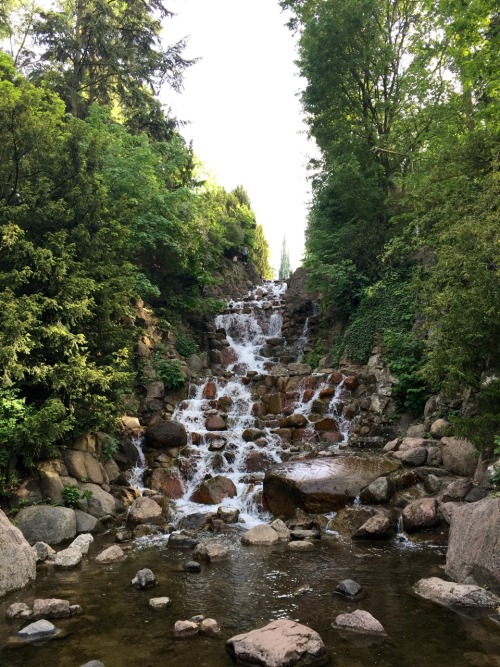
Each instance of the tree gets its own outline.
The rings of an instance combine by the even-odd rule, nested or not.
[[[290,276],[291,271],[290,267],[290,263],[288,251],[286,246],[286,242],[284,237],[283,241],[281,253],[279,273],[279,280],[287,280]]]
[[[255,235],[255,239],[252,252],[252,260],[260,276],[265,279],[271,279],[274,275],[274,271],[270,265],[269,261],[270,259],[270,252],[269,245],[265,236],[262,225],[257,225]]]

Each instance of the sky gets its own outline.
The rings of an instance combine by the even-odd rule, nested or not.
[[[160,97],[178,119],[189,122],[182,130],[183,137],[193,141],[194,151],[219,184],[230,190],[241,183],[248,193],[258,222],[262,225],[271,250],[271,265],[278,271],[283,240],[285,236],[292,269],[299,267],[303,255],[304,233],[310,196],[306,168],[308,157],[314,154],[314,147],[307,138],[298,95],[303,83],[294,64],[296,57],[295,38],[285,25],[286,17],[281,11],[276,0],[171,0],[165,4],[177,15],[166,21],[163,37],[166,44],[188,36],[188,45],[184,53],[186,58],[201,58],[185,72],[183,91],[179,94],[165,88]]]

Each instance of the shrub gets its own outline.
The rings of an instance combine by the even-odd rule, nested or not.
[[[163,383],[166,389],[178,389],[184,385],[185,381],[185,377],[182,371],[178,360],[167,360],[159,359],[161,360],[154,359],[153,366],[158,377]]]

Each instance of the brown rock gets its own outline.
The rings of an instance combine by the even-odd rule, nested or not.
[[[277,532],[270,526],[266,524],[260,524],[245,532],[241,538],[242,544],[249,545],[272,545],[279,542],[280,538]]]
[[[344,380],[344,388],[349,391],[353,391],[354,390],[358,387],[359,383],[358,379],[354,376],[347,376]]]
[[[334,418],[330,417],[325,417],[314,423],[316,424],[314,426],[317,431],[329,431],[338,432],[338,423]]]
[[[174,468],[155,468],[152,472],[149,482],[149,487],[154,490],[160,492],[169,499],[177,499],[182,497],[184,493],[184,487],[178,469]]]
[[[244,470],[247,472],[263,472],[272,466],[275,462],[270,455],[262,451],[253,450],[248,453],[245,457],[244,464]]]
[[[64,462],[68,470],[69,474],[79,481],[88,482],[101,485],[109,481],[103,467],[93,454],[76,450],[68,449],[63,454]]]
[[[148,497],[140,497],[135,500],[130,507],[128,517],[128,521],[131,525],[146,524],[159,524],[163,523],[162,511],[159,505],[155,501]]]
[[[205,423],[205,428],[209,431],[222,431],[227,429],[226,423],[221,415],[215,414],[217,415],[210,415],[206,418]]]
[[[216,383],[212,381],[208,381],[203,389],[202,396],[205,399],[212,400],[216,398],[217,392],[217,388]]]
[[[186,621],[177,621],[174,626],[173,635],[174,633],[174,638],[181,639],[188,638],[196,636],[199,632],[200,628],[198,624],[190,621],[184,620]]]
[[[207,618],[202,620],[199,627],[201,633],[206,635],[210,637],[216,637],[220,632],[220,627],[215,619]]]
[[[187,435],[185,427],[181,423],[171,420],[160,420],[151,423],[146,430],[145,436],[147,444],[153,448],[181,448],[187,445]]]
[[[391,452],[390,454],[393,458],[398,460],[407,465],[416,467],[422,465],[426,462],[427,458],[427,449],[424,447],[414,447],[401,451]]]
[[[303,414],[297,413],[293,413],[280,421],[280,428],[301,428],[305,427],[308,423],[307,418]]]
[[[96,562],[103,564],[109,564],[114,562],[118,562],[123,560],[127,557],[124,551],[117,545],[112,545],[101,552],[96,558]]]
[[[358,530],[353,533],[352,538],[357,539],[384,538],[389,538],[394,530],[395,526],[395,523],[393,518],[389,512],[382,512],[380,511],[361,525]]]
[[[451,427],[451,423],[444,419],[438,419],[433,422],[430,428],[430,433],[433,438],[440,439],[447,433]]]
[[[33,616],[35,619],[46,618],[63,618],[71,616],[70,604],[68,600],[52,598],[53,599],[35,599],[33,605]]]
[[[439,523],[439,517],[437,511],[437,502],[435,498],[421,498],[412,502],[403,510],[402,517],[404,530],[408,532],[416,532],[433,526]]]
[[[333,626],[341,629],[345,629],[360,633],[366,634],[385,635],[386,633],[383,627],[369,612],[358,609],[351,613],[346,613],[338,615],[335,619]]]
[[[221,475],[216,476],[203,482],[191,497],[191,501],[203,504],[220,504],[224,498],[231,498],[237,495],[237,490],[233,482],[228,478]]]

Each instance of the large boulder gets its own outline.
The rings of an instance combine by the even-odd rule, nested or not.
[[[75,511],[70,508],[39,505],[25,508],[20,511],[16,517],[16,522],[27,541],[31,544],[41,541],[51,545],[55,545],[67,540],[74,538],[76,534],[76,518]]]
[[[454,582],[449,582],[436,577],[432,577],[418,581],[413,590],[416,595],[441,605],[457,609],[472,611],[493,610],[500,604],[500,599],[490,592],[476,585],[458,584]]]
[[[237,495],[237,490],[232,480],[221,475],[218,475],[203,482],[194,493],[191,498],[192,501],[202,504],[220,504],[224,498],[231,498]]]
[[[426,497],[418,499],[408,504],[403,511],[402,516],[403,527],[406,532],[416,532],[434,526],[439,523],[440,519],[437,510],[437,502],[435,498]]]
[[[88,501],[88,514],[89,514],[99,519],[108,516],[114,516],[117,510],[116,501],[112,495],[96,484],[86,483],[81,485],[81,490],[91,492],[91,495]]]
[[[473,444],[468,440],[454,437],[444,437],[440,440],[443,465],[445,469],[454,474],[466,477],[473,477],[477,466],[477,451]]]
[[[246,545],[272,545],[277,543],[280,539],[278,532],[269,525],[265,524],[259,524],[246,531],[241,538],[241,542]]]
[[[148,497],[139,497],[134,501],[130,507],[128,517],[128,522],[133,525],[146,524],[159,524],[163,523],[162,509],[154,500]]]
[[[226,644],[226,650],[235,663],[243,665],[260,665],[264,667],[321,666],[328,664],[328,658],[325,646],[318,633],[308,627],[290,620],[281,619],[270,623],[264,627],[232,637]]]
[[[179,470],[176,468],[155,468],[151,473],[148,484],[150,488],[171,499],[180,499],[184,494],[184,487]]]
[[[500,498],[488,497],[475,503],[465,504],[455,508],[451,517],[451,524],[448,549],[446,561],[446,573],[450,578],[463,583],[477,583],[482,586],[486,586],[500,596]]]
[[[92,483],[101,485],[109,482],[108,477],[102,465],[92,453],[69,449],[64,452],[63,456],[64,462],[70,475],[79,481]]]
[[[267,471],[264,481],[264,501],[268,508],[277,516],[294,517],[297,507],[314,514],[339,509],[352,502],[359,494],[363,488],[382,475],[389,474],[399,467],[397,463],[381,457],[371,457],[353,455],[328,458],[319,458],[310,460],[292,461],[278,465]]]
[[[19,529],[12,525],[6,515],[0,509],[0,598],[10,591],[19,589],[25,586],[36,577],[36,558],[35,553]]]
[[[164,420],[151,423],[146,430],[145,436],[147,444],[151,447],[159,449],[168,448],[180,448],[186,446],[187,442],[187,433],[184,425],[176,421],[170,420]]]

